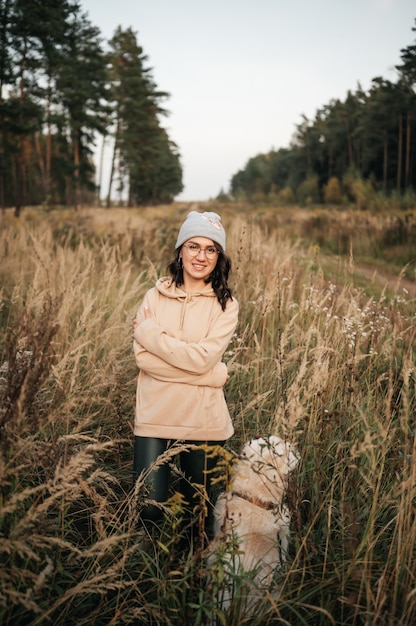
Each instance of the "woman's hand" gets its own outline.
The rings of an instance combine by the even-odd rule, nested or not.
[[[143,309],[143,313],[141,318],[139,319],[135,318],[132,322],[133,326],[133,332],[132,336],[134,337],[134,332],[135,330],[140,324],[141,323],[147,319],[150,319],[152,316],[149,307],[145,306]]]

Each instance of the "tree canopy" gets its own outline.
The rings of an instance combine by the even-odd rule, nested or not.
[[[2,208],[14,205],[16,215],[27,204],[71,204],[77,207],[93,200],[96,194],[93,154],[99,136],[112,138],[114,150],[111,184],[116,173],[129,205],[149,203],[170,202],[183,188],[179,151],[161,124],[161,117],[167,113],[160,104],[170,96],[155,85],[143,51],[132,29],[123,31],[119,26],[107,48],[98,28],[91,23],[77,0],[0,0],[0,200]]]
[[[304,116],[297,126],[290,147],[255,156],[249,159],[244,168],[232,177],[230,189],[232,196],[250,199],[281,197],[284,201],[289,197],[303,201],[315,201],[323,199],[329,183],[335,179],[342,185],[345,194],[351,194],[351,180],[360,180],[385,193],[395,192],[401,194],[416,187],[416,43],[401,50],[401,62],[397,67],[398,78],[395,83],[380,77],[375,77],[369,90],[364,92],[359,84],[355,92],[349,91],[344,101],[334,99],[317,111],[314,119],[310,120]]]

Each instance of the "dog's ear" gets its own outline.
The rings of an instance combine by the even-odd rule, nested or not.
[[[288,463],[289,471],[293,471],[298,464],[300,459],[298,453],[291,447],[289,451],[288,458]]]
[[[283,442],[281,438],[275,435],[272,435],[268,437],[268,442],[270,446],[275,447],[279,445],[280,443],[284,443]]]
[[[248,442],[244,445],[240,454],[239,457],[242,462],[247,462],[252,460],[258,454],[254,448],[253,447],[253,442],[254,440]]]
[[[243,448],[241,455],[245,458],[252,458],[258,455],[262,457],[263,450],[269,448],[268,442],[262,438],[256,438],[258,439],[253,439],[246,443]]]
[[[275,456],[284,456],[288,454],[287,442],[284,442],[280,437],[272,435],[268,437],[267,446],[271,454]]]
[[[250,446],[254,451],[262,453],[261,452],[261,450],[268,446],[268,442],[266,439],[262,438],[255,438],[257,439],[252,439],[250,442]]]
[[[276,455],[282,457],[286,457],[287,461],[288,472],[293,471],[299,462],[299,456],[293,445],[290,441],[286,441],[277,436],[269,436],[269,444],[273,446],[273,450]]]

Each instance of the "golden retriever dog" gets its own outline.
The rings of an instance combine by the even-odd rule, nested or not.
[[[244,445],[241,455],[233,466],[229,490],[220,495],[214,508],[214,538],[209,547],[210,556],[207,564],[214,567],[219,558],[225,574],[237,575],[244,572],[254,572],[254,588],[260,589],[269,585],[274,572],[287,558],[290,517],[289,507],[283,501],[290,472],[297,466],[298,458],[292,444],[276,436],[254,439]],[[230,604],[232,591],[228,591],[222,597],[222,607],[226,608]]]

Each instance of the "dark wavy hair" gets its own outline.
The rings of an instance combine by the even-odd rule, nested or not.
[[[219,253],[216,265],[213,271],[205,280],[205,284],[211,284],[223,311],[225,310],[228,300],[232,300],[232,292],[228,285],[228,277],[231,270],[231,259],[226,255],[221,246],[217,243],[216,247]],[[169,263],[168,270],[173,280],[178,287],[184,284],[183,274],[183,266],[179,257],[182,246],[175,250],[175,259]]]

